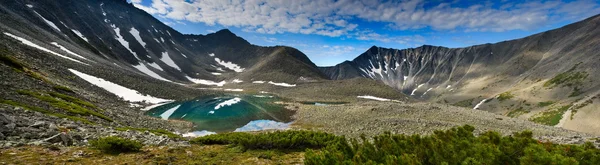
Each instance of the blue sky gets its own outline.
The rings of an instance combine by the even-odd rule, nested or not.
[[[127,0],[137,7],[151,14],[166,24],[185,34],[207,34],[226,28],[253,44],[265,46],[281,45],[292,46],[302,51],[318,66],[331,66],[347,60],[352,60],[373,45],[399,49],[417,47],[423,44],[450,47],[462,47],[487,43],[492,43],[519,38],[563,26],[600,13],[600,0],[558,0],[526,1],[504,0],[496,1],[454,0],[450,1],[438,0],[274,0]]]

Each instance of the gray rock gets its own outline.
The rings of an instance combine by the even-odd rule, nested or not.
[[[10,130],[8,131],[12,131],[16,128],[16,124],[14,123],[10,123],[6,125],[5,126]]]
[[[58,133],[60,134],[57,134],[43,140],[42,140],[43,142],[56,143],[61,142],[61,137],[59,136],[63,133]]]
[[[72,145],[73,144],[73,140],[72,140],[71,136],[65,133],[61,133],[60,136],[61,141],[63,145],[68,146]]]
[[[38,128],[45,127],[46,123],[47,122],[41,121],[37,121],[32,125],[30,127]]]
[[[14,119],[11,119],[13,118],[5,114],[1,113],[0,114],[0,124],[4,125],[6,124],[13,123],[14,121]]]
[[[4,140],[5,136],[4,134],[0,133],[0,140]]]
[[[58,130],[58,126],[56,124],[52,123],[51,122],[48,126],[49,129],[52,130]]]

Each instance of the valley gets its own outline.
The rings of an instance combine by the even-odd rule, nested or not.
[[[87,164],[96,160],[105,163],[140,163],[163,162],[194,163],[201,158],[217,164],[239,163],[248,164],[304,164],[305,148],[275,150],[249,150],[232,147],[233,142],[212,144],[194,143],[194,139],[227,136],[231,133],[247,132],[251,136],[289,131],[311,131],[328,134],[322,137],[338,137],[359,139],[363,136],[371,137],[387,133],[424,136],[435,136],[438,130],[449,130],[466,125],[474,127],[470,135],[482,135],[491,130],[507,138],[515,132],[532,131],[531,141],[580,146],[586,142],[600,148],[600,80],[596,82],[600,48],[600,15],[553,30],[510,41],[459,48],[450,48],[426,45],[407,49],[372,47],[351,61],[328,67],[318,67],[301,50],[286,46],[260,46],[252,44],[227,29],[204,35],[182,34],[126,1],[110,0],[72,0],[67,4],[51,1],[7,0],[0,3],[0,142],[0,163],[34,162],[47,163],[65,162]],[[144,146],[141,153],[111,155],[109,160],[101,152],[89,149],[90,142],[106,137],[119,137],[138,141]],[[43,153],[39,160],[33,153]],[[171,153],[187,153],[188,157]],[[149,158],[143,162],[134,161]]]

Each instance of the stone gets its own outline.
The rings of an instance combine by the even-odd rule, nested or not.
[[[48,126],[49,129],[54,130],[58,130],[58,126],[56,124],[52,123],[51,122]]]
[[[41,121],[37,121],[32,125],[30,127],[38,128],[45,127],[46,123],[47,122]]]
[[[1,113],[0,114],[0,125],[5,125],[10,123],[14,123],[14,120],[9,116],[5,114]]]
[[[61,133],[60,135],[60,139],[63,145],[68,146],[72,145],[73,143],[71,137],[70,135],[69,137],[69,135],[65,133]]]

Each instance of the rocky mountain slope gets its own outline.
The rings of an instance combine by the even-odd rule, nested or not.
[[[450,48],[425,45],[420,47],[400,50],[387,48],[373,47],[353,60],[344,62],[335,66],[319,68],[332,79],[345,79],[357,77],[366,77],[380,81],[418,99],[450,104],[488,111],[513,117],[517,117],[548,125],[557,125],[569,129],[599,134],[600,126],[597,121],[600,117],[599,107],[600,81],[597,81],[600,56],[600,15],[556,29],[519,39],[490,44],[478,45],[462,48]]]

